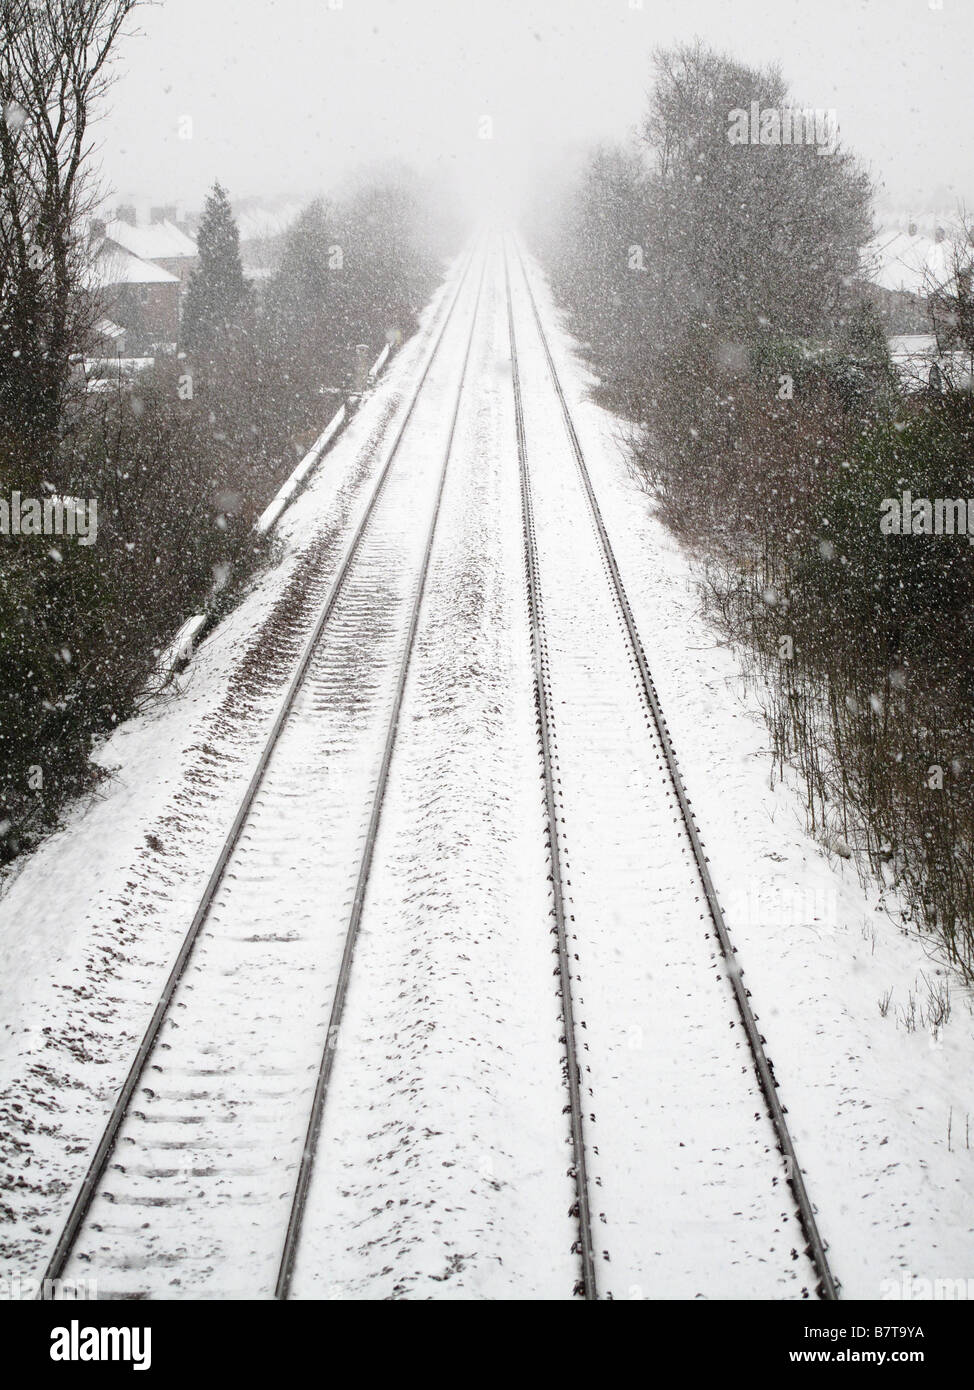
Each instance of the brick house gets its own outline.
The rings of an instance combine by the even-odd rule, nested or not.
[[[126,217],[119,217],[107,224],[104,232],[105,238],[116,246],[143,261],[151,262],[178,278],[184,292],[192,271],[198,264],[197,244],[177,226],[166,214],[176,210],[165,208],[152,210],[153,221],[147,225],[137,225]]]
[[[175,209],[154,207],[150,224],[137,225],[134,208],[119,208],[119,215],[111,222],[94,221],[89,240],[91,254],[90,291],[95,297],[100,323],[92,348],[100,356],[153,356],[159,351],[173,351],[178,343],[182,301],[191,274],[199,262],[196,243],[174,223]],[[120,331],[116,333],[102,331],[105,324]]]
[[[179,336],[181,286],[179,277],[154,262],[144,260],[119,246],[114,240],[96,234],[92,247],[89,292],[94,296],[100,317],[124,330],[125,352],[132,356],[154,356],[157,352],[174,351]]]

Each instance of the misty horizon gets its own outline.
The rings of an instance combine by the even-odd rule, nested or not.
[[[957,138],[970,117],[967,57],[974,42],[974,9],[928,0],[828,0],[813,7],[689,0],[676,13],[654,0],[563,5],[546,0],[478,6],[422,0],[406,9],[387,0],[236,0],[209,0],[204,10],[187,0],[137,8],[130,36],[118,48],[114,84],[94,132],[106,201],[198,209],[216,179],[239,201],[306,200],[333,189],[362,168],[403,163],[432,181],[456,188],[471,207],[517,205],[527,189],[576,162],[597,142],[625,143],[643,117],[654,49],[697,38],[747,64],[779,66],[796,104],[836,111],[842,145],[856,155],[875,182],[879,209],[943,211],[974,202],[974,175]]]

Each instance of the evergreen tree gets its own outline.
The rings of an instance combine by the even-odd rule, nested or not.
[[[265,321],[277,350],[310,376],[332,385],[354,339],[347,306],[348,275],[344,265],[345,249],[338,229],[334,209],[317,199],[300,214],[284,237],[280,267],[267,292]]]
[[[239,250],[239,234],[226,190],[217,182],[207,200],[197,238],[199,265],[191,276],[183,315],[182,336],[185,347],[191,351],[200,351],[212,347],[217,339],[243,324],[249,307],[249,291],[244,277]]]

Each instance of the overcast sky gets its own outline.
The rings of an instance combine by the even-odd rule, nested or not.
[[[949,207],[961,198],[974,207],[972,60],[974,53],[974,0],[884,0],[641,0],[547,0],[162,0],[139,15],[140,36],[122,41],[110,113],[96,127],[105,178],[120,195],[196,206],[217,176],[235,196],[310,195],[333,186],[342,173],[361,163],[398,159],[459,178],[465,184],[522,178],[537,158],[597,138],[625,138],[643,110],[653,46],[698,36],[750,63],[778,62],[800,104],[837,110],[843,141],[860,155],[896,205]],[[493,120],[493,140],[478,139],[483,115]]]

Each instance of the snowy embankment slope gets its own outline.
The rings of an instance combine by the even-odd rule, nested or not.
[[[804,831],[798,782],[771,788],[772,758],[757,702],[746,692],[740,665],[701,612],[693,565],[654,513],[653,504],[629,473],[616,419],[584,397],[591,381],[564,333],[555,336],[556,355],[692,801],[716,882],[778,1078],[791,1128],[844,1297],[909,1297],[908,1274],[918,1279],[974,1278],[974,1022],[969,994],[952,978],[950,1020],[936,1035],[911,1025],[912,1001],[925,1005],[929,980],[936,986],[949,977],[918,936],[901,929],[875,890],[863,891],[853,865],[832,861]],[[545,317],[554,323],[559,317],[539,279]]]

